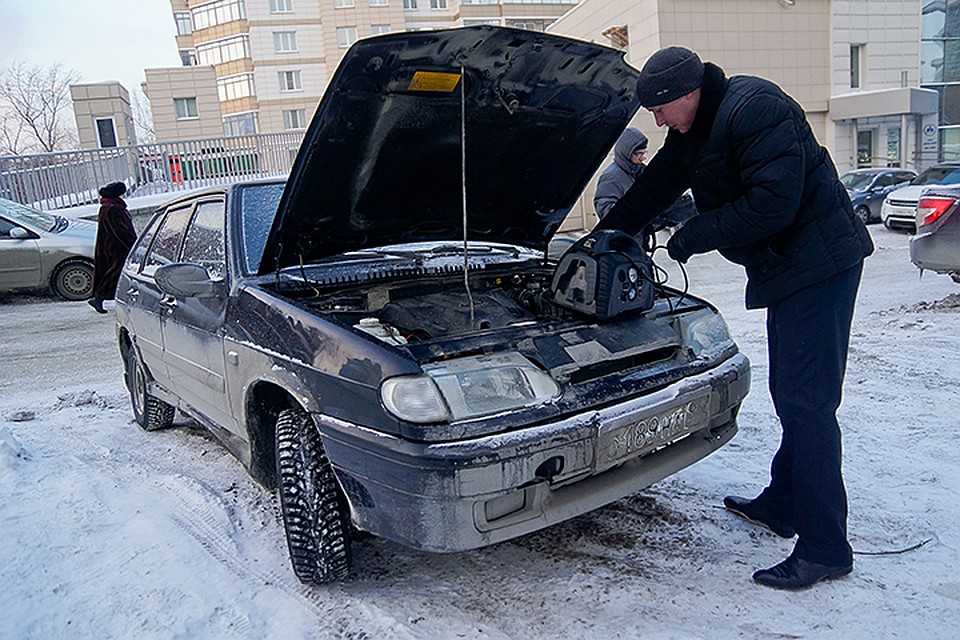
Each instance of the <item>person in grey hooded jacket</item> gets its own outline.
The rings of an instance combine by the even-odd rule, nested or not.
[[[626,128],[616,143],[614,149],[614,161],[600,176],[594,198],[594,206],[598,216],[602,219],[606,214],[633,184],[637,176],[645,168],[643,162],[648,144],[648,139],[642,132],[635,128]]]
[[[624,195],[633,184],[646,167],[644,163],[649,139],[637,128],[626,128],[614,146],[614,161],[600,176],[594,198],[594,207],[601,220]],[[685,194],[655,219],[651,231],[669,227],[676,227],[691,218],[696,212],[692,198]]]

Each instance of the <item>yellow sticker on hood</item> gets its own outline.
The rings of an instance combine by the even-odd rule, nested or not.
[[[456,87],[460,78],[460,73],[435,72],[425,71],[416,71],[408,87],[408,91],[436,92],[452,92]]]

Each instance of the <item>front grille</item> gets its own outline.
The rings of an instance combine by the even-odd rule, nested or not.
[[[887,202],[890,206],[910,208],[916,208],[917,202],[904,201],[898,200],[892,200],[888,199]]]

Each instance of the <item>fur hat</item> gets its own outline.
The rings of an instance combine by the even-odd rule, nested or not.
[[[99,189],[99,194],[101,197],[114,198],[118,198],[122,196],[126,193],[126,185],[122,182],[113,182]]]

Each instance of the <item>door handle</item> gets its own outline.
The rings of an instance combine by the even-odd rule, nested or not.
[[[139,289],[131,285],[131,287],[127,289],[126,294],[130,297],[135,299],[139,297],[140,295]]]
[[[159,303],[161,306],[166,307],[168,313],[173,313],[178,304],[176,299],[172,296],[168,295],[164,295],[160,300]]]

